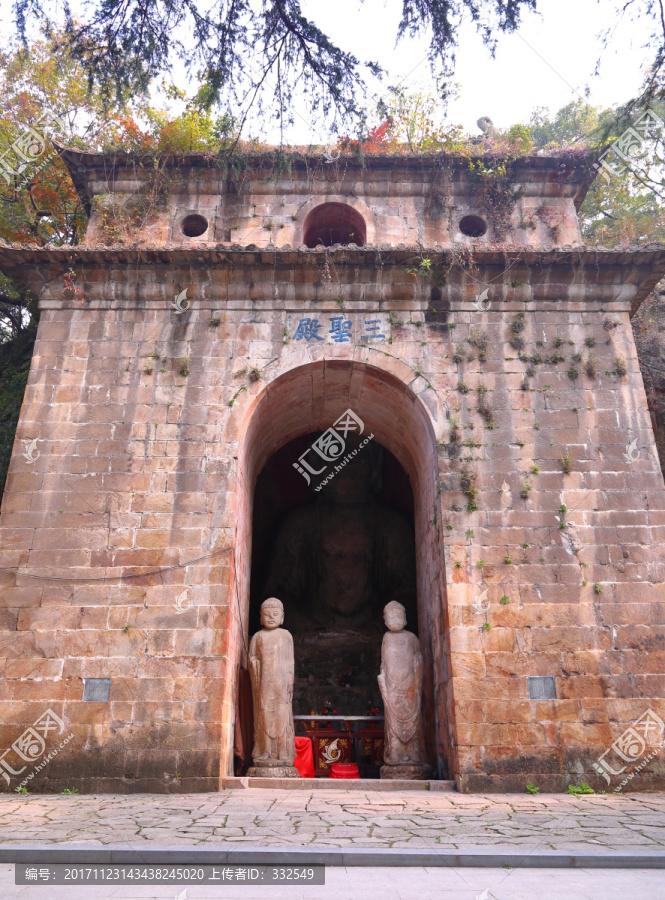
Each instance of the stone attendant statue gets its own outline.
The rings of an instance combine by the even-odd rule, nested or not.
[[[252,686],[254,725],[253,767],[248,770],[248,776],[275,777],[299,777],[298,770],[292,765],[296,754],[295,746],[292,704],[294,672],[294,652],[292,635],[280,626],[284,619],[284,609],[280,600],[273,597],[264,601],[261,607],[261,622],[264,628],[252,637],[249,650],[249,667]]]
[[[378,681],[384,704],[385,723],[384,763],[379,773],[382,779],[427,779],[431,773],[431,767],[427,764],[424,743],[421,712],[422,678],[422,656],[418,639],[414,634],[406,630],[406,613],[403,605],[393,600],[384,607],[384,621],[389,631],[384,635],[381,650],[381,668]]]

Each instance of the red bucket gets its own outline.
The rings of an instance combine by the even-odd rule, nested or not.
[[[333,763],[330,772],[329,777],[332,779],[360,779],[357,763]]]

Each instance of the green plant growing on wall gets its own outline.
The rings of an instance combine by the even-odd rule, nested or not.
[[[417,267],[406,267],[405,271],[410,275],[425,277],[430,277],[432,269],[432,261],[428,258],[422,258]]]
[[[233,407],[235,401],[241,392],[245,391],[247,390],[246,386],[241,386],[236,392],[227,404],[229,408]]]
[[[628,370],[625,359],[620,356],[615,356],[613,368],[609,370],[606,374],[615,376],[620,378],[625,376]]]
[[[525,787],[526,793],[534,795],[539,793],[540,788],[534,784],[527,784]]]
[[[595,355],[591,352],[590,352],[587,359],[584,364],[584,369],[585,373],[589,378],[594,379],[597,373],[596,366],[597,363]]]
[[[459,428],[459,423],[458,419],[453,415],[450,420],[450,427],[449,440],[451,444],[456,445],[460,443],[461,435]]]
[[[474,328],[471,331],[470,337],[467,339],[469,344],[477,350],[478,354],[478,358],[480,362],[485,362],[487,351],[489,347],[489,335]]]
[[[495,158],[487,163],[482,160],[469,160],[469,171],[476,180],[480,189],[481,202],[491,219],[496,240],[503,241],[510,226],[510,218],[516,202],[519,196],[519,190],[514,187],[514,177],[510,167],[512,157],[507,155],[502,158]]]
[[[559,462],[561,466],[562,471],[564,475],[568,475],[571,473],[573,460],[569,451],[565,455],[559,458]]]
[[[525,500],[528,499],[529,494],[532,489],[531,483],[527,480],[525,480],[521,488],[520,493],[520,497]]]
[[[487,400],[488,389],[482,382],[477,386],[478,404],[478,412],[482,418],[487,428],[491,430],[496,426],[493,418],[493,411]]]
[[[559,508],[560,515],[559,528],[561,531],[567,527],[567,523],[565,519],[565,516],[568,510],[566,504],[561,504]]]
[[[476,483],[476,475],[471,472],[468,468],[463,470],[460,476],[460,481],[462,493],[467,497],[467,512],[477,511],[478,507],[476,500],[478,493],[478,489]]]
[[[522,312],[517,312],[513,318],[511,325],[511,332],[510,345],[515,349],[519,351],[523,350],[524,346],[524,341],[521,335],[525,327],[525,314]]]

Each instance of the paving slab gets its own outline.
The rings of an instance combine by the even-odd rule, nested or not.
[[[520,865],[545,865],[550,853],[574,859],[573,865],[613,865],[612,860],[631,866],[630,860],[640,858],[642,867],[661,865],[665,854],[665,793],[642,793],[630,795],[467,795],[454,792],[406,791],[385,792],[344,788],[312,791],[258,788],[250,790],[227,790],[212,794],[61,795],[0,795],[0,862],[16,861],[15,851],[33,848],[69,850],[75,844],[98,850],[145,852],[165,847],[172,851],[277,850],[281,854],[300,851],[389,852],[383,863],[417,850],[428,853],[418,865],[493,865],[492,858],[514,865],[522,857],[531,860]],[[455,854],[463,853],[466,863],[455,863]],[[360,855],[358,865],[369,865]],[[560,865],[554,856],[551,865]]]

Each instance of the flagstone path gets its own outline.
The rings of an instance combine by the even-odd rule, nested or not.
[[[125,843],[132,846],[171,845],[242,847],[353,847],[364,848],[461,849],[585,850],[617,849],[665,850],[665,793],[646,793],[618,796],[613,794],[578,797],[563,795],[465,795],[424,791],[367,792],[338,790],[301,791],[252,789],[181,795],[0,795],[0,844],[81,842],[97,845]]]

